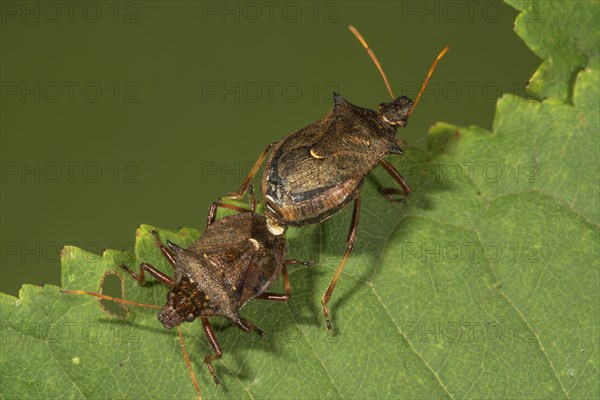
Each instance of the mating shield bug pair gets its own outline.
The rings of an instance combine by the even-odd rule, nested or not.
[[[200,391],[185,349],[179,324],[200,318],[206,335],[214,353],[206,356],[204,360],[215,382],[219,383],[211,363],[223,354],[207,317],[224,316],[245,332],[253,330],[262,335],[260,329],[240,316],[240,309],[251,299],[287,301],[291,293],[286,265],[311,263],[285,259],[286,244],[284,234],[288,226],[302,226],[323,221],[340,211],[353,200],[354,208],[345,253],[322,300],[323,311],[327,324],[327,329],[331,329],[328,302],[355,242],[360,210],[360,191],[365,178],[376,165],[381,165],[394,179],[401,188],[384,188],[381,193],[392,201],[394,194],[409,195],[411,189],[399,172],[384,159],[387,155],[403,153],[396,138],[397,128],[405,126],[438,62],[448,50],[449,45],[439,54],[430,69],[415,102],[404,96],[395,98],[385,74],[374,54],[360,34],[350,25],[350,30],[354,33],[368,52],[381,74],[393,101],[380,104],[378,112],[348,103],[341,95],[334,94],[334,107],[325,117],[279,141],[269,145],[260,156],[238,192],[229,195],[234,198],[242,197],[246,192],[250,192],[251,210],[220,202],[214,203],[209,210],[208,225],[203,235],[188,248],[183,249],[171,243],[164,247],[155,233],[156,244],[174,269],[174,276],[170,277],[148,264],[141,264],[139,274],[124,266],[120,266],[142,285],[146,273],[170,287],[167,297],[167,304],[163,307],[115,298],[98,293],[69,290],[64,293],[90,295],[119,303],[161,309],[157,317],[166,328],[177,327],[184,357],[198,395]],[[256,214],[251,182],[270,151],[262,177],[261,188],[265,205],[265,216]],[[268,289],[281,273],[286,294],[268,293]],[[215,216],[218,207],[228,208],[241,213],[216,220]]]

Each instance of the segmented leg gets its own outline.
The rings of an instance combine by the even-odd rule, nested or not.
[[[214,354],[210,354],[205,356],[204,360],[215,383],[219,386],[220,382],[211,363],[215,360],[220,359],[222,355],[222,350],[217,340],[211,325],[206,318],[201,318],[203,328],[209,342],[212,348],[213,348]]]
[[[313,262],[311,261],[304,261],[293,259],[289,259],[285,261],[285,265],[301,265],[308,266],[308,267],[313,265]]]
[[[381,189],[381,193],[389,200],[393,202],[394,198],[390,196],[394,194],[408,196],[412,191],[409,185],[406,181],[393,165],[384,160],[380,160],[380,164],[399,185],[402,189],[400,190],[393,188],[385,188]]]
[[[176,270],[176,266],[174,257],[170,251],[170,250],[161,244],[158,233],[154,230],[151,233],[155,239],[155,244],[160,250],[174,270]]]
[[[284,266],[282,270],[283,281],[285,294],[265,292],[255,298],[259,299],[284,302],[288,301],[291,296],[291,286],[289,281],[289,277],[287,272],[287,268]]]
[[[236,322],[234,320],[234,324],[244,332],[249,332],[253,330],[260,336],[262,337],[266,334],[264,332],[251,322],[245,319],[241,318],[240,319],[240,320]]]
[[[260,167],[263,163],[266,156],[270,149],[271,149],[279,142],[274,142],[269,144],[268,144],[259,157],[255,163],[252,169],[244,181],[238,192],[230,193],[227,197],[234,199],[238,199],[242,197],[245,193],[252,180],[258,171]]]
[[[251,208],[251,211],[254,212],[256,211],[256,203],[257,205],[256,199],[254,193],[253,185],[251,184],[249,185],[248,186],[248,190]]]
[[[360,210],[360,194],[358,194],[354,202],[354,206],[352,219],[347,240],[347,249],[342,259],[337,268],[333,278],[327,290],[324,295],[322,300],[323,312],[326,320],[327,330],[331,330],[332,327],[329,315],[328,303],[346,262],[353,248],[356,238],[357,226],[358,226]]]
[[[284,302],[288,301],[291,296],[291,287],[287,270],[286,265],[297,265],[312,266],[313,262],[309,262],[291,259],[285,261],[285,265],[282,270],[282,274],[285,294],[277,293],[265,292],[255,298],[259,299]]]
[[[132,270],[124,264],[121,264],[120,267],[131,275],[131,277],[137,281],[141,285],[145,285],[145,272],[147,272],[154,277],[154,278],[170,287],[173,287],[174,283],[173,279],[167,275],[163,273],[151,265],[147,263],[141,263],[140,266],[140,271],[138,275]]]
[[[239,212],[254,212],[256,209],[256,201],[254,195],[253,186],[249,184],[249,193],[251,208],[249,209],[235,205],[222,202],[223,201],[217,201],[211,204],[209,208],[207,219],[207,227],[214,223],[216,219],[217,208],[223,208],[228,209]]]

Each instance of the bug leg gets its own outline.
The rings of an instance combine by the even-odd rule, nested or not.
[[[253,185],[251,183],[248,187],[249,199],[250,199],[251,211],[254,212],[256,211],[256,199],[254,193]]]
[[[140,270],[139,274],[136,273],[124,264],[121,264],[120,267],[131,275],[131,277],[137,281],[140,285],[144,285],[145,281],[144,277],[146,272],[147,272],[156,279],[161,282],[171,287],[175,284],[172,278],[158,270],[151,265],[143,262],[140,266]]]
[[[309,267],[313,265],[314,263],[311,261],[302,261],[294,259],[289,259],[285,261],[285,265],[303,265]]]
[[[284,286],[285,294],[267,292],[260,295],[255,298],[259,299],[277,301],[284,302],[288,301],[291,296],[291,287],[287,270],[286,265],[297,265],[312,266],[314,262],[306,261],[302,261],[294,259],[289,259],[284,262],[285,264],[282,270],[283,282]]]
[[[217,340],[211,325],[206,318],[201,318],[203,328],[209,342],[212,348],[213,348],[214,354],[210,354],[205,356],[204,360],[215,383],[219,386],[220,382],[211,363],[213,361],[221,358],[222,354],[221,348]]]
[[[287,268],[284,266],[282,270],[283,282],[284,286],[285,294],[266,292],[256,297],[258,299],[277,301],[284,302],[288,301],[291,296],[291,286],[289,281],[289,277],[287,272]]]
[[[399,185],[402,189],[388,188],[382,188],[381,193],[389,200],[394,202],[394,198],[390,195],[395,194],[407,196],[412,192],[412,190],[406,181],[393,165],[384,160],[380,160],[380,164],[390,175]]]
[[[392,196],[395,195],[401,195],[401,196],[405,195],[404,191],[400,190],[401,189],[389,188],[382,188],[379,193],[389,201],[392,202],[397,202],[401,203],[405,202],[405,198],[397,198]]]
[[[168,248],[162,245],[159,238],[158,232],[152,229],[151,233],[155,239],[155,243],[156,247],[160,249],[160,250],[174,270],[176,270],[176,266],[174,257],[173,255]]]
[[[238,192],[229,193],[228,197],[232,199],[238,199],[242,197],[245,193],[254,177],[263,163],[267,154],[271,148],[272,148],[279,142],[274,142],[269,144],[268,144],[259,157],[255,163],[252,169],[244,181]]]
[[[322,299],[323,312],[326,320],[327,330],[330,331],[332,327],[329,315],[328,303],[337,282],[340,276],[348,257],[352,251],[356,238],[357,226],[358,226],[360,210],[360,194],[358,194],[355,200],[351,224],[347,240],[347,248],[345,253],[337,268],[333,278],[329,286]]]
[[[239,212],[254,212],[256,208],[256,202],[252,185],[249,185],[249,194],[251,205],[250,209],[231,204],[226,203],[219,201],[213,202],[209,208],[207,219],[207,226],[209,226],[216,221],[216,217],[217,209],[220,208],[228,209]]]
[[[253,330],[260,336],[262,337],[266,334],[264,332],[251,322],[245,319],[241,318],[240,317],[237,321],[233,321],[236,326],[244,332],[249,332]]]

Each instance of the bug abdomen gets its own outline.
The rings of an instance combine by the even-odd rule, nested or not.
[[[298,227],[323,221],[335,214],[345,207],[348,203],[354,199],[361,188],[364,179],[360,179],[352,179],[346,180],[337,185],[324,188],[320,188],[300,193],[292,194],[288,194],[281,188],[277,189],[274,185],[268,185],[265,194],[266,214],[282,225]]]

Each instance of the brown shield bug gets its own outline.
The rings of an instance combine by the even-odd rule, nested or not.
[[[272,234],[267,226],[267,218],[255,212],[255,202],[251,194],[251,210],[220,202],[213,203],[209,209],[207,227],[199,239],[185,249],[169,241],[165,247],[159,239],[157,231],[152,232],[157,246],[173,268],[174,276],[169,276],[147,263],[142,263],[138,274],[124,265],[119,266],[143,286],[146,273],[168,286],[167,302],[163,307],[140,303],[90,292],[62,290],[68,294],[89,295],[123,304],[160,309],[157,317],[165,328],[177,327],[185,361],[198,396],[202,397],[186,351],[180,326],[184,322],[191,322],[200,317],[205,334],[214,352],[206,356],[204,360],[216,384],[220,384],[211,362],[220,358],[223,353],[207,317],[225,317],[244,332],[254,331],[263,336],[263,332],[252,323],[240,316],[240,309],[252,299],[287,301],[292,294],[286,267],[291,264],[311,265],[311,263],[285,259],[286,243],[284,236]],[[282,274],[285,294],[266,292]],[[216,219],[216,211],[218,207],[227,208],[241,213]]]
[[[449,45],[442,50],[433,63],[414,102],[406,96],[395,97],[387,78],[378,60],[366,42],[354,27],[348,26],[367,51],[380,72],[393,101],[380,104],[377,111],[353,105],[338,94],[334,94],[334,107],[325,117],[299,130],[280,141],[269,144],[260,156],[238,192],[229,195],[234,199],[242,196],[271,149],[271,153],[266,163],[262,177],[261,188],[270,230],[275,234],[282,234],[288,226],[300,226],[321,222],[342,210],[349,202],[354,201],[354,210],[347,240],[346,251],[322,300],[322,305],[328,331],[331,327],[328,303],[346,261],[354,246],[360,210],[360,191],[365,178],[379,163],[399,185],[401,189],[389,188],[382,189],[382,194],[392,201],[392,194],[409,195],[411,188],[397,170],[383,158],[391,154],[404,154],[396,137],[396,129],[405,127],[410,116],[418,102],[438,62],[449,49]]]

